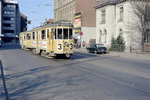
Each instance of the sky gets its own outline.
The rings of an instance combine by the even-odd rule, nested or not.
[[[38,26],[43,25],[41,24],[47,20],[45,19],[53,19],[54,17],[54,12],[53,14],[54,10],[54,5],[53,0],[18,0],[19,5],[20,9],[20,12],[24,14],[26,17],[27,15],[27,19],[30,20],[31,20],[31,24],[28,24],[28,30],[30,30]],[[47,5],[53,5],[51,6],[45,6]]]

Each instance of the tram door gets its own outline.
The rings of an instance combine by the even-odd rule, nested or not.
[[[55,33],[55,29],[52,28],[50,32],[50,38],[49,36],[50,40],[50,47],[51,51],[54,51],[54,46],[53,48],[54,43],[54,39],[55,35],[54,37]]]
[[[37,46],[36,44],[37,47],[35,48],[38,48],[38,44],[39,36],[38,31],[36,31],[36,40]]]

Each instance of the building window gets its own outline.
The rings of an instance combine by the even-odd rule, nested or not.
[[[101,15],[102,19],[101,22],[104,23],[105,21],[106,11],[104,9],[102,12],[101,10]]]
[[[102,43],[102,30],[98,31],[100,32],[99,37],[99,43]]]
[[[2,19],[9,21],[12,19],[9,17],[5,17]]]
[[[3,24],[4,27],[11,27],[11,24]]]
[[[14,30],[4,30],[4,33],[14,33]]]
[[[104,43],[108,42],[107,41],[107,30],[105,28],[104,33]]]
[[[123,34],[123,30],[121,28],[119,31],[119,34],[123,35],[121,34]]]
[[[119,21],[123,21],[123,11],[124,11],[122,6],[121,8],[120,6],[120,17]]]

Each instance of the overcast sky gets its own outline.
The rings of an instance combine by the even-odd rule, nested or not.
[[[29,21],[30,19],[31,21],[31,25],[28,25],[28,30],[30,30],[34,27],[40,26],[44,21],[45,23],[45,19],[55,18],[52,16],[54,16],[53,11],[54,6],[53,6],[53,0],[18,0],[20,9],[20,12],[27,16]],[[47,5],[52,5],[52,6],[45,6]]]

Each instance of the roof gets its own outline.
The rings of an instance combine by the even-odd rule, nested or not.
[[[114,5],[121,2],[128,1],[126,0],[107,0],[107,1],[93,8],[97,9],[108,5]]]
[[[20,11],[20,16],[25,17],[23,18],[27,18],[27,16],[26,16],[22,13]]]
[[[46,25],[40,26],[43,27],[55,27],[60,26],[69,27],[73,27],[73,26],[70,21],[65,20],[61,20],[59,21],[55,21],[57,22],[50,23]]]
[[[108,5],[115,5],[122,2],[129,1],[129,0],[107,0],[107,1],[93,8],[97,9]],[[150,0],[130,0],[131,1],[144,1],[142,2],[146,1],[144,2],[150,2]]]
[[[18,4],[18,1],[16,0],[4,0],[5,4],[6,3]]]

